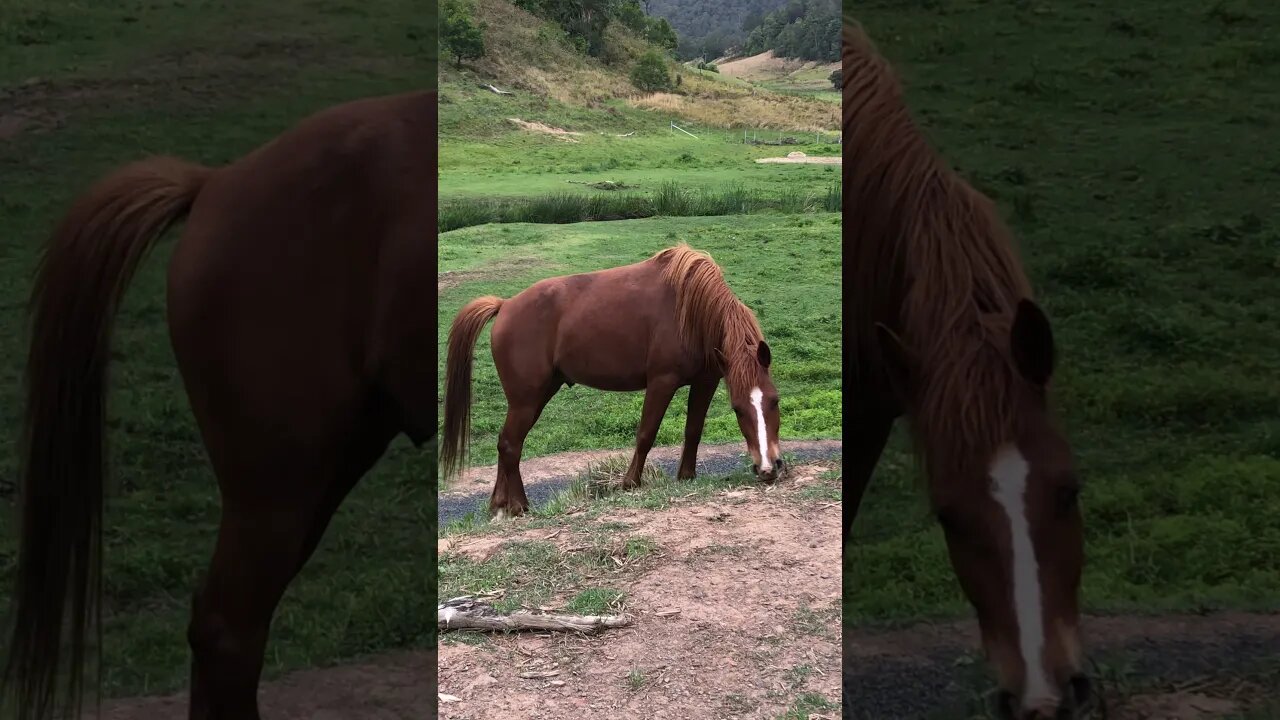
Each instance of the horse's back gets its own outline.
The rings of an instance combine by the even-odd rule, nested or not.
[[[662,279],[660,268],[649,261],[592,272],[555,277],[540,281],[505,302],[492,330],[492,351],[500,368],[528,367],[531,374],[552,370],[571,382],[611,390],[643,389],[654,337],[661,334],[676,339],[674,292]]]
[[[435,99],[427,92],[355,101],[317,113],[212,176],[196,200],[169,268],[169,317],[173,344],[196,415],[234,418],[304,442],[336,432],[366,405],[372,357],[396,342],[385,337],[408,305],[430,314],[434,301],[419,279],[430,271],[435,211]]]

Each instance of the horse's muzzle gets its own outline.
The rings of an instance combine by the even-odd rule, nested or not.
[[[755,464],[752,465],[752,470],[759,481],[766,483],[772,483],[781,477],[784,471],[784,461],[780,458],[773,459],[771,469],[766,472],[762,472],[759,466]]]
[[[1000,691],[995,698],[997,716],[1003,720],[1075,720],[1086,715],[1097,699],[1090,680],[1085,674],[1076,674],[1070,678],[1063,689],[1064,700],[1057,708],[1046,708],[1035,710],[1019,711],[1017,701],[1013,694],[1006,691]]]

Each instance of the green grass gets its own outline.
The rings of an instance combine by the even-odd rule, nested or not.
[[[445,83],[442,93],[439,193],[443,204],[458,200],[543,196],[568,192],[599,193],[571,183],[609,180],[637,186],[646,196],[672,180],[687,188],[705,190],[734,185],[766,192],[786,191],[822,194],[840,177],[838,166],[756,163],[754,159],[781,156],[796,149],[811,155],[839,155],[833,132],[823,133],[821,143],[813,144],[814,133],[786,133],[807,144],[779,147],[743,144],[743,131],[701,126],[662,114],[632,108],[619,101],[608,101],[605,111],[562,103],[527,94],[504,98],[460,83]],[[512,117],[581,133],[572,143],[546,134],[520,130],[506,119]],[[672,121],[697,136],[696,140],[668,127]],[[774,138],[779,131],[760,131],[757,136]]]
[[[439,596],[447,598],[463,595],[480,595],[500,592],[500,597],[492,602],[494,609],[502,613],[509,613],[522,608],[535,608],[552,605],[566,612],[581,614],[606,614],[615,612],[624,601],[624,593],[610,588],[585,585],[614,575],[633,565],[625,547],[619,549],[616,537],[596,532],[587,544],[572,551],[561,551],[554,543],[546,541],[515,541],[508,543],[487,559],[478,560],[462,555],[446,553],[439,558]]]
[[[34,127],[0,143],[0,426],[0,476],[5,482],[0,508],[0,588],[11,586],[16,547],[12,490],[22,406],[20,379],[26,350],[25,303],[38,250],[74,197],[103,172],[149,153],[170,153],[211,164],[222,164],[251,150],[313,111],[359,97],[430,87],[434,84],[434,23],[418,2],[391,0],[375,7],[339,0],[286,0],[276,3],[103,2],[91,3],[3,0],[0,4],[0,91],[9,103],[37,118]],[[218,495],[169,348],[163,299],[170,241],[145,263],[118,318],[108,424],[112,475],[116,482],[106,515],[105,680],[108,695],[171,691],[185,686],[189,671],[185,635],[191,594],[211,555],[218,517]],[[434,457],[399,441],[379,466],[356,488],[336,517],[318,551],[281,602],[267,651],[266,673],[331,663],[378,650],[430,645],[434,640],[431,548],[435,516]]]
[[[772,376],[781,393],[782,438],[792,440],[840,437],[840,250],[837,241],[840,219],[837,214],[813,213],[806,215],[758,215],[697,218],[663,218],[564,225],[485,225],[442,234],[440,238],[440,270],[459,271],[463,281],[440,294],[439,337],[443,349],[452,319],[465,302],[485,293],[509,298],[537,280],[554,275],[595,270],[643,260],[664,247],[683,241],[714,256],[738,297],[756,312],[773,351]],[[525,442],[525,458],[568,450],[632,447],[644,393],[606,393],[580,386],[562,389],[550,402]],[[473,390],[472,455],[476,465],[496,462],[496,439],[507,408],[491,357],[487,330],[477,344]],[[707,416],[704,444],[743,440],[722,384]],[[678,392],[658,433],[657,444],[681,443],[688,389]],[[445,359],[443,351],[438,360],[442,379]]]
[[[1280,133],[1280,56],[1266,32],[1280,23],[1280,6],[1257,3],[1134,2],[1113,9],[1105,5],[1022,3],[1007,6],[960,0],[946,3],[858,3],[856,14],[905,79],[908,101],[948,158],[999,203],[1021,240],[1030,275],[1054,323],[1060,358],[1055,397],[1081,465],[1087,558],[1083,583],[1084,607],[1094,612],[1277,607],[1280,589],[1280,321],[1273,309],[1280,258]],[[928,513],[901,435],[888,449],[861,509],[844,565],[846,620],[854,625],[969,613],[950,568],[940,531]]]

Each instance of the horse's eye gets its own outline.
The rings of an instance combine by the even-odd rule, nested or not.
[[[771,408],[776,410],[779,406],[779,398],[773,398],[770,403]]]

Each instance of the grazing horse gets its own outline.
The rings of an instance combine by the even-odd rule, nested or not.
[[[211,563],[196,592],[187,636],[192,652],[189,716],[194,720],[256,719],[258,686],[272,615],[286,587],[312,555],[338,505],[400,432],[419,445],[435,437],[435,299],[427,279],[435,267],[437,102],[433,91],[355,101],[320,112],[231,164],[216,169],[165,156],[142,160],[108,175],[76,200],[45,250],[32,293],[33,328],[27,366],[21,495],[22,521],[12,627],[3,688],[21,720],[42,720],[58,712],[81,713],[86,636],[95,630],[100,641],[105,392],[113,316],[137,267],[167,227],[187,217],[169,266],[167,304],[172,348],[222,496],[221,520]]]
[[[928,478],[931,505],[944,529],[952,565],[980,621],[983,643],[999,674],[1001,715],[1018,719],[1068,717],[1089,696],[1089,682],[1082,673],[1077,601],[1083,555],[1082,522],[1077,502],[1079,483],[1068,443],[1055,421],[1048,394],[1055,352],[1049,320],[1034,302],[1010,236],[994,205],[942,161],[914,123],[892,72],[854,19],[845,17],[843,50],[844,218],[845,253],[852,253],[849,303],[853,342],[847,374],[859,403],[845,419],[847,480],[844,541],[896,417],[906,415]]]
[[[522,514],[529,507],[519,468],[524,440],[548,402],[563,385],[581,384],[606,391],[646,391],[634,454],[621,486],[629,488],[639,485],[645,462],[665,413],[678,387],[690,386],[683,451],[677,478],[693,478],[705,417],[722,376],[759,480],[771,483],[783,469],[778,444],[779,394],[770,376],[771,353],[753,312],[736,298],[711,257],[682,245],[663,250],[643,262],[601,271],[544,279],[509,299],[479,297],[462,308],[453,321],[448,341],[441,472],[446,481],[461,469],[467,458],[474,344],[483,328],[495,316],[490,349],[508,402],[508,412],[498,440],[499,463],[489,509],[495,518]]]

